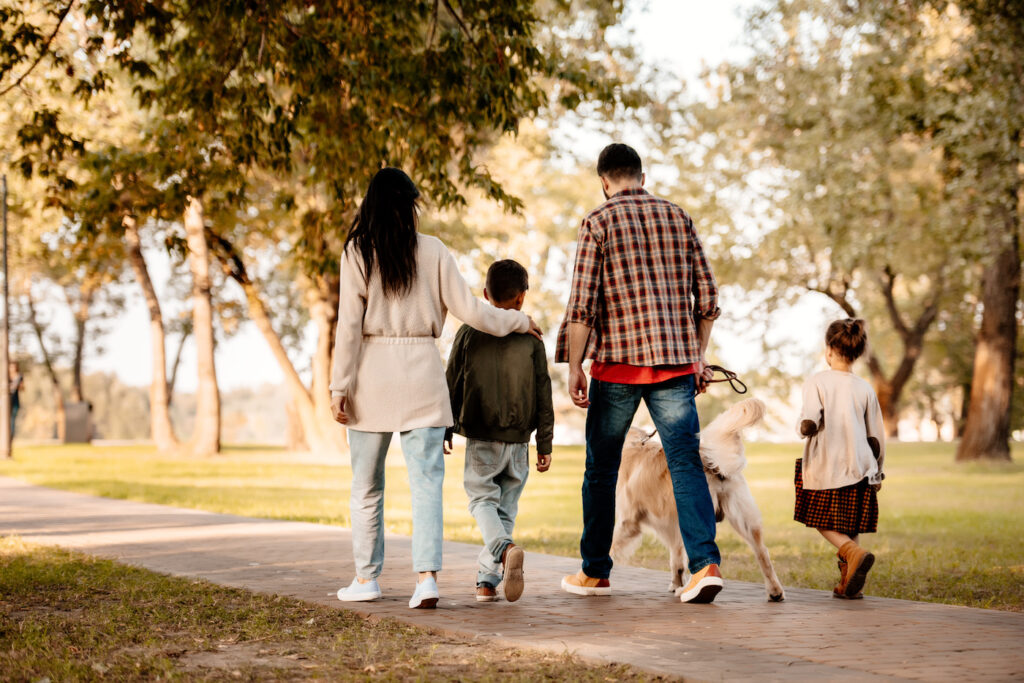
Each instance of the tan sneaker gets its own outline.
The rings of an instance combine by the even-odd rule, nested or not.
[[[577,574],[563,577],[561,584],[562,589],[570,593],[587,596],[605,596],[611,593],[610,583],[608,579],[599,579],[587,576],[581,569]]]
[[[724,586],[724,582],[718,564],[711,564],[706,566],[691,577],[690,581],[680,594],[680,601],[684,603],[711,603]]]
[[[520,598],[524,589],[523,565],[524,561],[524,551],[513,543],[509,543],[502,554],[503,576],[503,589],[506,601],[513,602]]]
[[[476,588],[476,593],[475,598],[477,602],[493,602],[498,600],[496,589],[487,583],[479,583]]]

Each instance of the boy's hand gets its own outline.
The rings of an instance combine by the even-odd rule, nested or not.
[[[873,484],[871,486],[872,488],[876,493],[880,491],[882,487],[882,483],[880,481],[879,483]]]
[[[542,454],[538,453],[537,458],[537,472],[544,472],[548,470],[550,466],[551,462],[551,454]]]
[[[453,445],[452,437],[446,436],[443,442],[443,453],[446,455],[452,453]]]

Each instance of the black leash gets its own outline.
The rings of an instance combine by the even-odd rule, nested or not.
[[[744,382],[738,378],[736,373],[718,365],[707,365],[714,373],[720,373],[725,376],[722,378],[713,378],[705,381],[708,383],[729,382],[730,386],[736,393],[741,394],[747,393],[748,389]]]
[[[713,378],[705,381],[706,384],[728,382],[730,386],[737,394],[747,394],[748,388],[744,382],[740,379],[736,373],[721,366],[717,365],[708,365],[707,367],[714,373],[720,373],[724,376],[721,378]],[[646,444],[653,436],[657,434],[657,429],[656,429],[641,440],[641,445]]]

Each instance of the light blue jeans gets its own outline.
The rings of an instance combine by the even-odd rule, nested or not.
[[[429,427],[400,432],[401,444],[410,483],[413,526],[412,543],[413,570],[417,572],[438,571],[442,569],[444,459],[443,444],[445,427]],[[351,498],[350,503],[353,551],[357,577],[366,580],[378,578],[382,570],[384,555],[383,499],[385,481],[385,459],[392,436],[392,432],[363,432],[349,429],[348,433],[352,472]]]
[[[528,444],[467,439],[464,479],[464,487],[470,499],[469,510],[476,520],[484,541],[484,546],[478,557],[477,583],[487,583],[495,588],[502,580],[501,557],[506,547],[511,543],[518,509],[518,502],[529,473]]]

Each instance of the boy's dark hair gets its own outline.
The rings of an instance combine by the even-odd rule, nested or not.
[[[633,148],[625,144],[619,143],[614,143],[605,147],[601,152],[598,159],[597,170],[598,175],[614,181],[619,181],[626,178],[640,179],[643,173],[641,158]]]
[[[851,363],[861,356],[865,349],[867,337],[864,320],[849,318],[832,322],[827,329],[825,337],[826,344],[845,359]]]
[[[488,269],[486,277],[486,287],[491,301],[497,303],[507,302],[520,294],[528,290],[528,273],[522,265],[511,259],[495,261]]]

